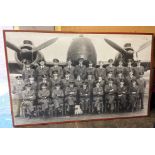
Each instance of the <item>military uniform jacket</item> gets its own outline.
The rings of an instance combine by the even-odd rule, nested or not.
[[[35,77],[35,70],[34,69],[30,69],[30,70],[25,69],[24,71],[23,69],[22,76],[24,80],[29,80],[27,79],[31,76]]]
[[[52,98],[54,99],[58,98],[62,98],[63,100],[64,94],[64,93],[62,89],[56,90],[58,89],[53,89],[52,94]]]
[[[105,93],[111,95],[115,95],[116,91],[117,93],[117,89],[116,85],[113,84],[112,86],[106,85],[105,88]]]
[[[90,80],[87,79],[84,81],[88,83],[88,87],[91,91],[93,88],[95,80],[94,79]]]
[[[121,66],[117,66],[116,69],[116,74],[118,75],[120,73],[124,74],[125,70],[125,67]]]
[[[96,87],[94,88],[93,89],[93,97],[99,97],[103,96],[103,92],[104,94],[103,89],[102,87]]]
[[[53,73],[54,71],[58,72],[58,77],[62,77],[63,75],[63,71],[61,66],[57,66],[55,67],[54,65],[52,68],[51,66],[49,73],[51,78],[52,76],[53,78]]]
[[[127,76],[125,80],[125,82],[127,86],[131,86],[132,85],[132,81],[137,79],[136,78],[135,76],[130,77],[132,76]]]
[[[83,80],[86,78],[86,66],[82,65],[84,66],[77,65],[75,68],[75,72],[73,73],[75,73],[75,77],[77,77],[79,74],[80,76]]]
[[[24,90],[24,86],[25,86],[24,82],[22,80],[19,82],[15,82],[15,84],[13,86],[12,93],[16,95],[14,97],[18,99],[22,99],[22,91]]]
[[[45,66],[43,68],[40,66],[38,66],[36,70],[37,76],[41,76],[41,78],[44,74],[45,75],[49,76],[49,67]]]
[[[61,86],[61,80],[62,79],[58,78],[57,79],[51,78],[51,86],[54,87],[55,87],[56,84],[60,84]]]
[[[114,84],[116,84],[116,79],[113,75],[112,77],[107,77],[106,76],[105,81],[106,86],[109,82],[109,79],[112,79]]]
[[[91,74],[94,78],[95,76],[95,68],[93,66],[92,68],[88,67],[87,69],[86,67],[86,74],[87,76]]]
[[[68,66],[64,67],[64,75],[68,72],[69,72],[72,79],[74,79],[74,75],[75,67],[73,66]]]
[[[131,95],[135,95],[138,96],[139,91],[138,86],[133,87],[132,85],[129,90],[129,94]]]
[[[118,85],[117,92],[118,96],[125,95],[127,94],[127,90],[126,86],[121,87],[119,86]]]
[[[101,67],[97,68],[96,67],[95,74],[95,78],[98,79],[98,77],[102,77],[104,80],[106,76],[106,69],[104,68],[99,68]]]
[[[120,85],[120,81],[122,81],[126,82],[124,77],[123,76],[121,77],[116,77],[116,85],[120,86],[118,85]]]
[[[69,82],[70,84],[71,79],[62,79],[62,85],[63,89],[67,89],[65,88],[69,87]]]
[[[38,93],[38,97],[41,99],[45,99],[50,97],[50,91],[46,89],[47,90],[39,90]]]
[[[134,74],[138,79],[139,77],[139,75],[142,74],[143,76],[144,72],[144,67],[142,66],[138,67],[134,67]]]
[[[98,79],[97,82],[99,82],[100,85],[103,89],[105,85],[105,80],[99,81]]]
[[[34,90],[30,90],[30,91],[25,90],[22,92],[22,96],[24,100],[31,100],[32,101],[36,99],[35,91]]]
[[[126,67],[124,72],[125,76],[129,76],[129,72],[132,71],[134,74],[134,67]]]
[[[87,87],[86,89],[81,88],[80,91],[80,97],[90,97],[90,91]]]
[[[137,83],[139,88],[139,93],[144,93],[146,87],[146,83],[145,79],[141,78],[142,79],[137,79]]]
[[[67,87],[65,91],[65,95],[68,96],[76,97],[77,93],[77,88],[73,87],[74,88]]]
[[[83,81],[84,80],[75,80],[75,85],[79,90],[81,88]]]
[[[109,72],[112,72],[113,76],[117,75],[116,74],[116,67],[114,66],[110,67],[112,66],[108,66],[107,65],[106,70],[107,75]]]

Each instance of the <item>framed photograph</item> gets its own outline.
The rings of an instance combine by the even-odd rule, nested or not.
[[[21,30],[5,30],[4,35],[6,63],[8,74],[8,78],[10,93],[10,97],[13,125],[18,126],[46,124],[81,121],[122,118],[126,118],[148,116],[149,112],[150,93],[151,85],[151,77],[152,65],[151,61],[153,34],[143,33],[94,33],[92,32],[88,33],[57,32]]]

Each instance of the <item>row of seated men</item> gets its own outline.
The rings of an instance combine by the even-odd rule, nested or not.
[[[75,77],[68,71],[65,72],[65,78],[60,78],[59,73],[56,69],[52,73],[52,78],[45,74],[36,78],[32,74],[28,76],[24,76],[24,70],[22,77],[17,77],[17,82],[13,89],[12,93],[18,94],[17,109],[16,116],[20,116],[21,105],[23,102],[25,106],[24,113],[29,116],[38,115],[53,115],[57,116],[61,113],[62,116],[67,114],[72,115],[76,113],[85,113],[83,114],[90,113],[115,112],[120,112],[133,111],[139,108],[143,110],[143,102],[144,94],[146,83],[143,77],[143,73],[141,71],[138,76],[134,76],[133,70],[129,70],[128,76],[124,76],[124,72],[119,72],[115,77],[112,71],[108,72],[104,77],[100,75],[95,78],[93,74],[91,73],[88,74],[86,79],[82,79],[80,74]]]

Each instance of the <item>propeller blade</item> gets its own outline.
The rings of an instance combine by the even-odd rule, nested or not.
[[[124,55],[125,53],[126,55],[126,51],[121,47],[112,41],[108,39],[104,39],[109,45],[119,52]]]
[[[149,41],[141,45],[137,51],[135,52],[137,53],[141,51],[151,45],[151,41]]]
[[[6,46],[11,49],[17,52],[18,54],[20,51],[20,50],[17,46],[13,44],[8,41],[6,41]]]
[[[53,38],[55,39],[51,39],[42,44],[37,47],[33,49],[33,52],[35,52],[45,48],[56,42],[58,38]]]

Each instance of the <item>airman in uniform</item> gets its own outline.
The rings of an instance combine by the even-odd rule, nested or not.
[[[116,84],[116,79],[113,74],[112,72],[108,72],[107,77],[105,79],[105,83],[106,85],[109,84],[109,79],[112,79],[114,84]]]
[[[59,83],[58,83],[54,86],[56,87],[52,90],[52,94],[51,95],[54,107],[55,115],[57,116],[61,113],[63,116],[64,101],[63,103],[64,99],[63,101],[64,97],[64,92],[62,88],[61,90],[61,87]]]
[[[76,67],[72,66],[72,61],[70,60],[68,60],[67,65],[68,66],[64,67],[64,76],[67,75],[65,74],[69,72],[70,74],[70,78],[74,79],[74,72],[75,68]]]
[[[138,66],[134,67],[134,74],[136,77],[137,78],[141,77],[140,76],[140,75],[144,75],[144,68],[145,67],[141,66],[141,61],[139,61],[141,60],[137,61],[137,65]]]
[[[116,68],[116,76],[121,72],[124,76],[125,68],[122,64],[124,63],[121,61],[119,61],[119,64]]]
[[[69,84],[71,80],[72,80],[70,76],[70,72],[66,72],[65,77],[66,78],[62,79],[62,87],[65,92],[65,90],[68,86],[69,88]]]
[[[57,71],[53,71],[52,76],[53,74],[53,78],[51,78],[51,84],[52,90],[54,88],[56,84],[61,84],[61,80],[58,76],[58,72]]]
[[[139,89],[136,83],[136,80],[134,80],[133,79],[132,84],[129,89],[129,108],[132,112],[136,110],[137,110],[137,108],[139,101],[138,102],[139,95],[138,97],[139,93]]]
[[[31,89],[35,91],[36,94],[37,91],[37,86],[38,88],[37,83],[35,80],[33,76],[29,76],[29,79],[27,83],[25,84],[30,84],[31,85]]]
[[[28,82],[30,76],[31,78],[32,76],[35,77],[35,70],[31,68],[29,63],[28,62],[25,66],[25,68],[22,72],[22,76],[24,81],[27,82]]]
[[[26,86],[25,84],[25,89],[22,93],[23,103],[24,111],[24,115],[30,117],[30,118],[34,116],[34,102],[36,98],[35,91],[36,90],[31,89],[31,87],[32,89],[31,84],[27,84]]]
[[[126,84],[129,88],[132,84],[132,81],[136,80],[136,78],[133,74],[133,71],[130,71],[128,76],[125,78]]]
[[[50,100],[50,91],[51,90],[47,89],[47,84],[43,83],[42,85],[41,83],[41,88],[38,92],[38,102],[41,106],[42,108],[41,112],[42,110],[42,115],[44,116],[48,116],[48,111]]]
[[[48,80],[48,76],[44,75],[42,77],[42,81],[38,82],[38,89],[41,89],[41,85],[44,84],[48,85],[47,86],[47,89],[50,89],[51,85],[51,83],[49,79]]]
[[[137,83],[139,88],[139,99],[140,105],[141,107],[139,108],[143,109],[144,107],[144,100],[143,102],[144,98],[144,94],[146,86],[146,82],[144,78],[143,77],[143,73],[139,74],[140,77],[137,79]]]
[[[105,80],[101,77],[103,76],[99,76],[97,80],[97,81],[104,90],[105,84]]]
[[[75,73],[75,77],[76,79],[79,74],[82,79],[83,81],[86,77],[86,67],[87,66],[83,65],[83,61],[85,61],[81,58],[79,59],[79,63],[75,68],[75,70],[74,75]]]
[[[125,83],[125,79],[122,73],[123,72],[119,72],[117,75],[116,80],[116,85],[119,86],[120,85],[120,81],[124,81]]]
[[[98,79],[98,77],[102,77],[102,79],[105,79],[106,77],[106,70],[107,69],[103,68],[103,61],[99,61],[99,67],[95,69],[95,78]]]
[[[61,78],[63,77],[63,71],[61,66],[59,66],[59,60],[57,59],[53,59],[53,62],[54,66],[50,68],[49,72],[51,79],[53,76],[53,72],[57,72],[58,73],[58,77]]]
[[[77,89],[77,103],[81,102],[80,101],[80,90],[83,84],[83,80],[81,78],[79,74],[75,80],[75,86]]]
[[[17,106],[17,110],[15,116],[16,117],[20,117],[21,112],[20,112],[22,101],[22,92],[24,89],[24,87],[25,85],[21,76],[17,76],[16,79],[16,80],[13,86],[12,93],[14,94],[13,99],[14,99],[17,101],[15,102]]]
[[[127,67],[125,67],[125,73],[124,71],[125,76],[129,76],[129,74],[131,71],[134,72],[134,67],[132,65],[132,60],[130,59],[129,58]]]
[[[113,79],[109,79],[109,83],[105,86],[105,96],[106,104],[105,102],[106,106],[106,111],[113,112],[115,112],[117,108],[116,100],[116,96],[117,88],[115,84],[113,84]]]
[[[67,87],[65,91],[65,95],[66,109],[69,115],[73,115],[74,114],[74,110],[77,100],[76,101],[77,95],[77,89],[78,88],[74,87],[74,83],[75,82],[71,81],[69,87]]]
[[[93,88],[93,109],[92,107],[93,112],[100,114],[102,112],[103,102],[103,96],[104,94],[103,89],[100,85],[99,82],[96,82],[96,87]]]
[[[88,88],[88,83],[83,82],[83,85],[81,89],[80,90],[80,105],[83,112],[85,114],[89,112],[90,112],[91,108],[90,110],[90,90]]]
[[[117,112],[125,112],[126,111],[127,103],[127,89],[125,85],[124,84],[124,80],[121,80],[117,88],[117,93],[118,97],[117,95],[118,98],[117,99],[118,103]]]
[[[91,92],[92,90],[94,85],[95,79],[94,79],[92,74],[89,74],[86,80],[85,81],[87,84],[88,82],[88,87]]]
[[[112,74],[115,78],[116,72],[116,68],[117,67],[113,66],[113,59],[110,59],[108,60],[109,64],[106,68],[106,73],[109,74],[107,73],[112,72]]]
[[[39,65],[36,69],[36,73],[38,81],[38,82],[42,81],[42,77],[45,76],[47,76],[48,78],[49,74],[49,66],[48,68],[45,64],[45,61],[40,61],[40,67]]]
[[[86,75],[87,77],[90,73],[94,79],[95,77],[95,67],[94,69],[93,64],[90,60],[89,62],[89,65],[87,69],[86,67]]]

